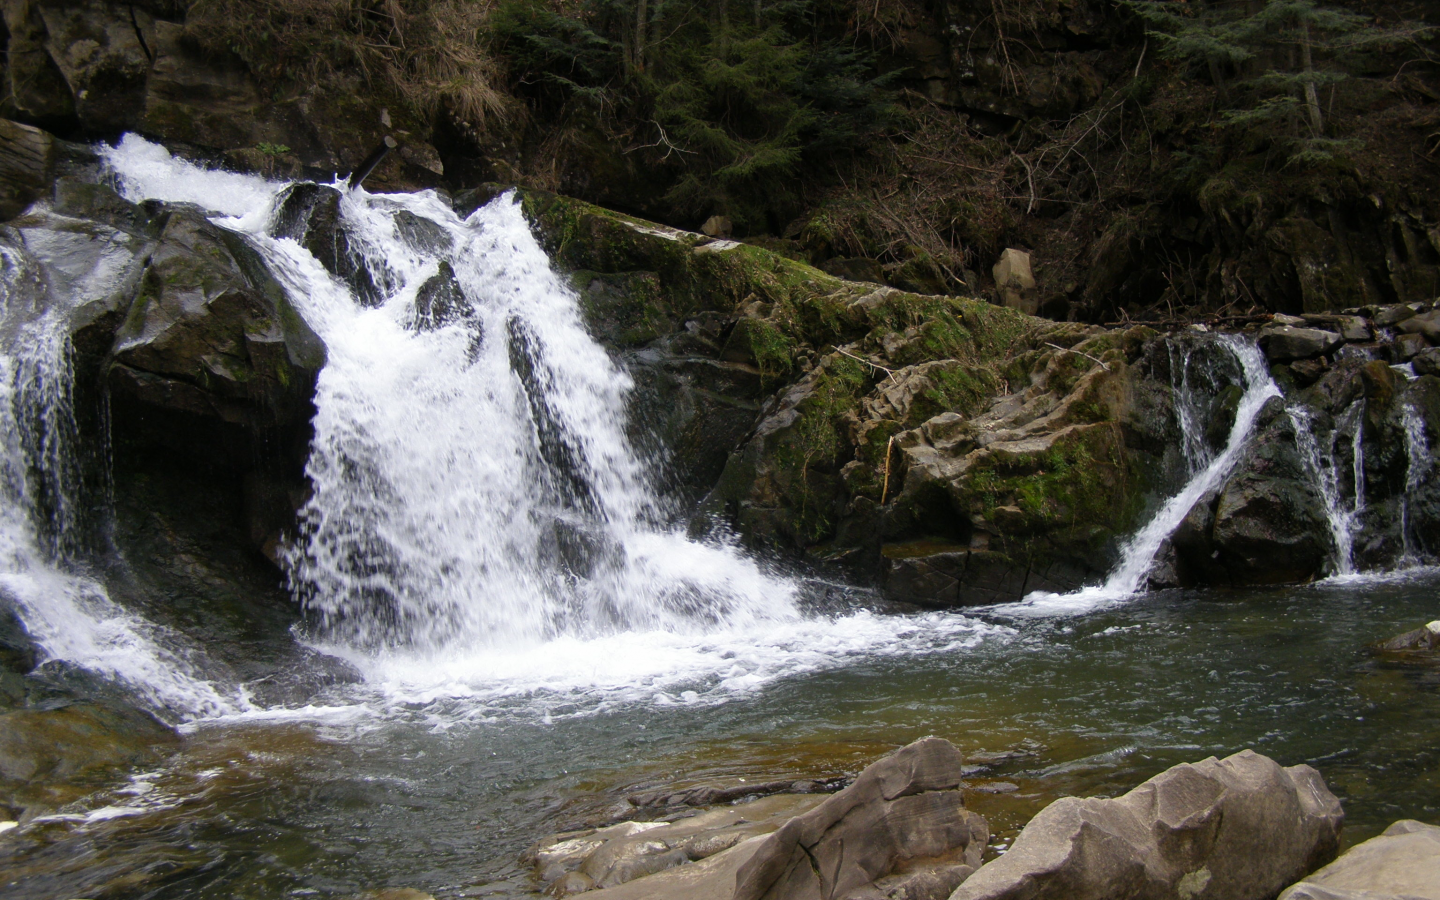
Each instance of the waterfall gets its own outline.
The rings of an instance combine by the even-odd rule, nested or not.
[[[1301,457],[1321,498],[1334,549],[1332,561],[1333,575],[1354,575],[1354,536],[1364,510],[1364,476],[1363,435],[1364,397],[1353,402],[1339,417],[1323,448],[1316,437],[1311,412],[1302,405],[1292,404],[1286,409],[1293,425]],[[1351,500],[1347,504],[1338,461],[1339,442],[1347,437],[1351,440]]]
[[[1168,499],[1144,526],[1122,546],[1119,561],[1103,583],[1066,594],[1035,592],[1026,597],[1021,606],[1037,612],[1070,612],[1081,611],[1121,599],[1140,592],[1160,548],[1185,518],[1198,500],[1221,484],[1245,448],[1260,412],[1269,399],[1281,393],[1271,378],[1265,358],[1253,342],[1231,335],[1222,335],[1217,339],[1235,358],[1240,366],[1244,388],[1224,449],[1195,472],[1179,492]],[[1184,446],[1200,448],[1204,443],[1198,436],[1198,423],[1190,412],[1189,401],[1177,400],[1177,417],[1186,435]],[[1205,459],[1209,452],[1197,450],[1195,459]]]
[[[339,185],[341,228],[362,272],[359,286],[334,277],[276,221],[277,198],[287,186],[253,179],[226,182],[155,153],[153,146],[129,137],[109,158],[128,196],[199,201],[233,217],[216,221],[246,235],[329,350],[315,393],[315,434],[307,469],[314,493],[301,511],[301,534],[287,555],[293,587],[325,641],[372,651],[507,648],[569,636],[582,638],[633,631],[693,632],[795,619],[795,584],[769,573],[731,545],[690,540],[656,494],[651,461],[640,457],[625,435],[631,378],[585,330],[576,294],[552,267],[511,195],[502,196],[463,220],[434,192],[381,196]]]
[[[242,708],[244,701],[227,696],[197,673],[177,637],[125,610],[111,600],[101,584],[86,574],[79,552],[84,511],[72,400],[73,375],[64,300],[49,293],[44,267],[22,250],[0,243],[0,600],[14,604],[45,660],[79,666],[124,684],[158,712],[184,718],[217,714]]]
[[[1410,497],[1423,483],[1431,468],[1432,458],[1426,433],[1424,419],[1412,402],[1403,402],[1402,420],[1407,452],[1407,467],[1404,491],[1401,496],[1401,531],[1403,550],[1399,565],[1403,568],[1419,565],[1421,560],[1414,544],[1410,526]]]

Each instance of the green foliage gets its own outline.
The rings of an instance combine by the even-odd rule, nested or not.
[[[1353,143],[1328,137],[1318,91],[1342,82],[1365,53],[1392,48],[1423,36],[1431,30],[1411,23],[1388,29],[1374,24],[1369,17],[1340,8],[1321,6],[1313,0],[1269,0],[1257,9],[1243,4],[1202,4],[1171,0],[1125,0],[1125,5],[1145,22],[1148,35],[1156,41],[1162,56],[1204,65],[1227,107],[1220,112],[1220,123],[1242,132],[1250,141],[1278,144],[1286,149],[1289,165],[1312,165],[1333,162],[1353,147]]]
[[[291,148],[285,145],[266,142],[260,142],[255,147],[256,150],[268,156],[279,156],[290,152]]]
[[[775,230],[798,209],[803,170],[864,149],[894,122],[897,110],[887,76],[878,76],[871,57],[846,42],[823,36],[813,25],[816,0],[800,0],[713,16],[657,0],[646,6],[614,0],[585,0],[573,7],[558,7],[543,0],[503,0],[491,18],[490,32],[494,51],[508,60],[514,92],[528,98],[542,117],[564,116],[582,110],[668,176],[668,202],[697,219],[713,214],[727,214],[741,231]],[[636,18],[639,9],[648,9],[644,31]]]

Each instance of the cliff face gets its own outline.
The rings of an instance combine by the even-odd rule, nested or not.
[[[1219,310],[1302,313],[1428,299],[1440,291],[1440,166],[1436,154],[1440,85],[1432,62],[1434,3],[1351,3],[1357,31],[1315,43],[1313,78],[1304,74],[1280,26],[1270,40],[1227,19],[1209,24],[1235,45],[1223,63],[1182,52],[1174,37],[1204,16],[1186,7],[1162,23],[1145,5],[1037,0],[988,6],[939,0],[809,5],[798,19],[783,9],[675,12],[653,3],[642,23],[628,7],[515,0],[486,4],[420,0],[378,7],[346,0],[74,2],[11,0],[4,5],[5,68],[0,114],[73,139],[111,138],[131,129],[202,158],[277,175],[323,178],[350,171],[387,132],[400,143],[369,183],[387,189],[442,185],[458,190],[497,180],[550,189],[691,230],[714,217],[714,227],[832,272],[921,293],[992,294],[992,266],[1007,246],[1031,251],[1036,285],[1027,301],[1051,318],[1096,322],[1163,319]],[[1312,112],[1274,83],[1321,82]]]

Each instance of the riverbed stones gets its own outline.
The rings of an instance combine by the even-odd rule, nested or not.
[[[1295,360],[1310,359],[1332,352],[1344,342],[1340,334],[1336,332],[1312,328],[1304,328],[1286,325],[1269,325],[1259,331],[1258,340],[1271,362],[1289,362]]]
[[[1306,877],[1283,892],[1278,900],[1440,900],[1440,827],[1413,820],[1400,820],[1388,827],[1381,835],[1353,847],[1332,863]]]
[[[1229,757],[1173,767],[1117,799],[1063,798],[1038,813],[1003,857],[984,865],[951,895],[951,900],[1158,900],[1178,897],[1211,900],[1265,900],[1336,856],[1343,816],[1339,802],[1313,768],[1302,765],[1286,768],[1248,749]]]
[[[958,868],[977,866],[990,831],[984,819],[965,808],[960,785],[964,762],[960,753],[948,740],[924,738],[865,768],[853,784],[807,813],[793,819],[767,838],[737,872],[733,900],[802,900],[867,896],[857,892],[890,876],[932,872],[934,879],[914,879],[914,894],[920,894],[922,883],[943,886],[967,875]]]

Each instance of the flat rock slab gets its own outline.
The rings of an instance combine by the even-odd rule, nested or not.
[[[537,875],[553,897],[610,888],[672,869],[725,852],[748,839],[773,832],[789,820],[814,808],[827,798],[823,795],[778,794],[743,803],[718,807],[671,822],[624,822],[603,828],[556,835],[537,844],[531,851]]]
[[[1440,900],[1440,827],[1411,820],[1399,820],[1379,836],[1353,847],[1333,863],[1310,875],[1281,894],[1279,900]]]
[[[730,900],[735,889],[736,874],[740,867],[751,859],[766,838],[757,835],[728,850],[692,864],[675,868],[629,883],[585,894],[586,900]]]
[[[1007,854],[981,867],[952,894],[950,900],[1270,900],[1288,884],[1335,857],[1343,815],[1340,804],[1314,769],[1304,765],[1284,768],[1268,758],[1247,750],[1224,759],[1175,766],[1117,799],[1061,798],[1031,820]]]

